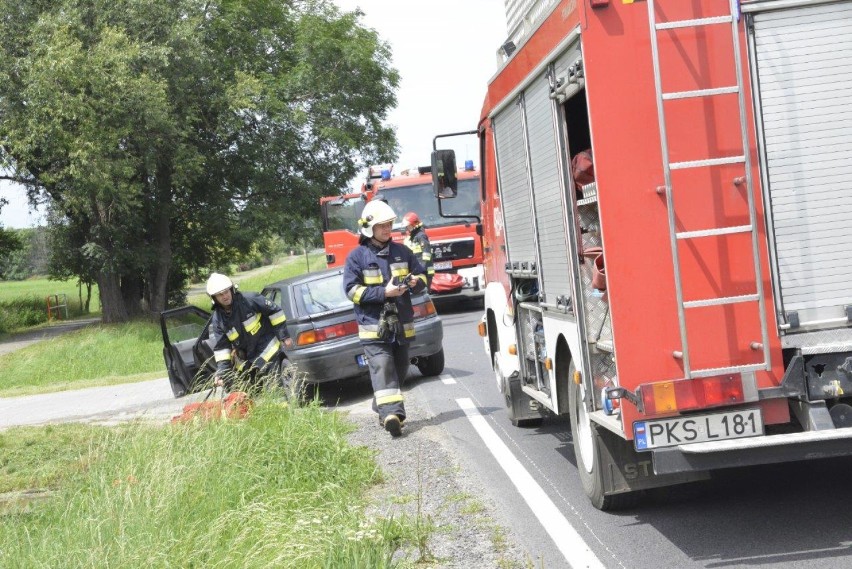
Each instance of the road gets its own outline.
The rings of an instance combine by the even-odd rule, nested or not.
[[[405,389],[407,398],[415,398],[443,430],[455,457],[476,480],[475,486],[497,507],[498,525],[508,527],[533,558],[535,568],[592,567],[651,569],[665,568],[794,567],[821,568],[852,567],[852,530],[847,509],[852,501],[852,460],[826,460],[719,472],[713,479],[673,491],[653,490],[636,508],[620,513],[597,512],[585,498],[577,474],[568,419],[549,417],[541,427],[523,430],[511,426],[476,329],[479,311],[443,310],[447,368],[439,379],[419,379],[414,367]],[[166,379],[121,386],[102,387],[50,395],[0,399],[0,429],[15,424],[40,424],[65,419],[108,422],[138,417],[166,419],[203,393],[174,401]],[[370,392],[368,381],[324,386],[319,393],[328,404],[368,411]]]

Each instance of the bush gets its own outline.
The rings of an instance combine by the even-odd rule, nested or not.
[[[34,296],[31,296],[0,302],[0,333],[6,333],[16,329],[33,326],[47,322],[47,313],[45,301]]]

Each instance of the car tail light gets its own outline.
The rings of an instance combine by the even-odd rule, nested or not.
[[[413,314],[415,320],[420,320],[428,317],[435,314],[436,312],[435,306],[431,300],[428,300],[421,304],[413,305]]]
[[[659,414],[735,404],[745,402],[745,397],[741,375],[726,375],[713,377],[679,380],[644,384],[639,386],[645,414]]]
[[[358,334],[358,328],[357,324],[354,320],[338,324],[301,332],[298,336],[296,344],[300,346],[309,345],[329,340],[339,339],[339,338]]]

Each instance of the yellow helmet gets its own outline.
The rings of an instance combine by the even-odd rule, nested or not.
[[[360,231],[363,235],[369,238],[373,238],[373,226],[395,220],[396,215],[391,207],[383,201],[379,200],[375,200],[367,203],[362,212],[360,220],[359,218]]]
[[[233,282],[228,276],[214,272],[209,277],[206,284],[206,289],[207,293],[211,298],[220,293],[234,286]]]

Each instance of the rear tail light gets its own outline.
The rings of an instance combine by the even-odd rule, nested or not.
[[[436,312],[435,306],[431,300],[428,300],[421,304],[413,305],[413,314],[415,320],[421,320],[430,316],[434,315]]]
[[[645,414],[660,414],[736,404],[745,402],[745,397],[741,375],[727,375],[714,377],[679,380],[644,384],[639,387]]]
[[[309,345],[329,340],[337,339],[348,336],[355,335],[359,332],[357,324],[354,320],[338,324],[301,332],[298,336],[296,344],[300,346]]]

